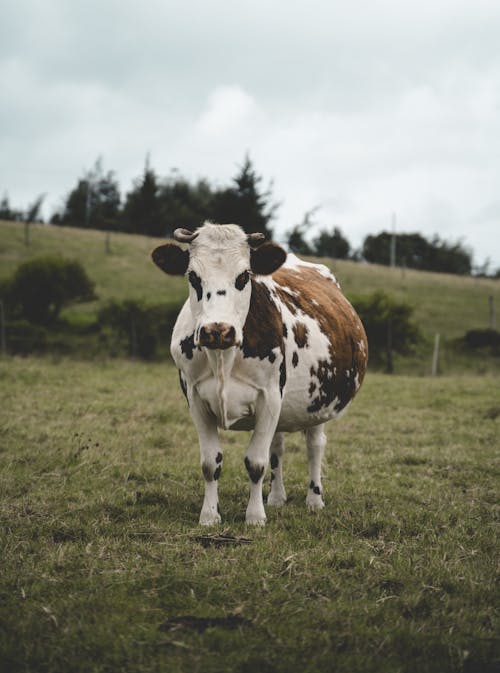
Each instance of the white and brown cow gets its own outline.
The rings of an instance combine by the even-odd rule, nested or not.
[[[177,229],[173,238],[188,245],[186,250],[175,244],[165,244],[155,249],[152,256],[158,267],[168,274],[188,274],[190,294],[179,315],[173,331],[171,351],[199,438],[202,471],[205,481],[205,495],[200,517],[200,524],[211,525],[221,521],[218,505],[218,484],[223,458],[217,429],[254,430],[244,460],[250,479],[250,496],[246,514],[247,524],[263,525],[266,519],[262,494],[263,477],[269,460],[271,467],[271,489],[267,501],[268,505],[282,505],[286,499],[282,473],[285,431],[305,431],[310,475],[306,504],[315,510],[324,507],[321,478],[321,463],[325,445],[324,423],[338,416],[349,404],[361,385],[367,364],[367,340],[362,324],[352,307],[343,295],[335,278],[325,266],[304,262],[273,243],[263,243],[263,234],[246,235],[239,226],[206,223],[194,233]]]

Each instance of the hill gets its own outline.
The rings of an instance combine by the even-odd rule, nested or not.
[[[65,315],[84,320],[94,315],[98,306],[110,299],[141,299],[151,303],[167,303],[172,307],[180,304],[187,295],[187,284],[183,278],[169,277],[159,272],[150,260],[150,251],[163,240],[120,233],[110,234],[111,253],[106,252],[106,232],[41,225],[31,225],[30,246],[26,246],[24,240],[24,225],[12,222],[0,222],[0,279],[10,276],[19,263],[36,256],[55,254],[79,260],[95,283],[99,301],[67,309]],[[423,333],[430,341],[436,332],[440,333],[444,343],[462,336],[469,329],[489,327],[489,297],[493,295],[498,311],[500,306],[500,281],[496,280],[425,272],[338,260],[318,259],[332,268],[348,297],[371,293],[377,289],[382,289],[399,299],[406,300],[414,309],[414,317]]]

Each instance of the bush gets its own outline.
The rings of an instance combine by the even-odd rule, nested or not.
[[[115,340],[115,345],[119,348],[124,346],[128,356],[151,359],[155,356],[160,343],[169,344],[172,331],[180,307],[169,307],[165,305],[148,306],[142,302],[133,300],[126,300],[121,302],[111,301],[98,312],[98,320],[102,329],[110,328]]]
[[[25,320],[12,321],[7,322],[5,327],[6,337],[6,346],[9,353],[15,354],[26,355],[35,352],[40,353],[46,351],[47,341],[47,332],[45,328],[41,326],[32,324]]]
[[[496,355],[500,355],[500,332],[491,328],[485,329],[476,329],[470,330],[465,334],[464,341],[466,347],[470,349],[490,349],[492,354]]]
[[[47,325],[56,320],[62,307],[73,302],[79,302],[90,301],[96,298],[94,291],[94,285],[79,262],[56,257],[49,256],[34,259],[21,264],[17,269],[9,283],[6,292],[7,304],[30,322],[41,325]]]
[[[403,302],[399,302],[380,290],[366,296],[353,298],[351,302],[362,320],[367,335],[371,359],[380,359],[384,354],[387,358],[387,367],[390,371],[392,367],[392,352],[407,355],[411,354],[422,338],[419,328],[412,320],[413,307]]]

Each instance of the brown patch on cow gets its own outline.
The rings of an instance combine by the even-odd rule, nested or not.
[[[294,336],[295,341],[298,347],[301,348],[308,346],[308,329],[306,325],[302,322],[298,322],[294,324],[292,329]]]
[[[352,307],[341,291],[337,283],[330,280],[313,267],[299,266],[293,269],[282,268],[273,274],[273,280],[277,283],[276,294],[294,316],[300,317],[300,313],[310,316],[319,326],[321,331],[328,339],[328,356],[310,368],[311,382],[309,387],[310,403],[307,411],[314,413],[336,401],[335,410],[339,411],[344,408],[356,393],[363,380],[367,363],[368,348],[366,336],[362,323]]]
[[[267,286],[252,279],[252,285],[250,305],[243,331],[243,339],[242,350],[245,358],[258,358],[262,360],[267,359],[271,362],[275,361],[276,355],[272,349],[280,348],[281,353],[284,354],[283,324],[280,312],[273,301]]]

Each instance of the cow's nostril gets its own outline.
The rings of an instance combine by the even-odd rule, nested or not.
[[[213,349],[225,349],[234,345],[236,333],[233,326],[222,323],[211,323],[200,328],[199,335],[199,342],[201,346]]]

